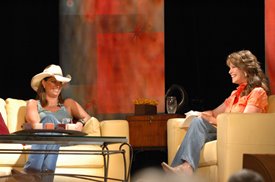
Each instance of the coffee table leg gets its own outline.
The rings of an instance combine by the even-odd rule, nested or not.
[[[127,143],[122,143],[119,148],[119,150],[115,153],[120,154],[118,153],[122,154],[124,165],[124,179],[121,180],[124,182],[128,182],[130,175],[131,168],[132,164],[133,154],[133,149],[131,145]],[[107,146],[108,145],[103,145],[102,148],[102,154],[104,162],[104,182],[107,182],[108,177],[109,161],[109,157],[111,153],[110,152]],[[130,156],[128,168],[127,170],[126,150],[124,149],[123,149],[126,145],[129,149]]]
[[[131,168],[132,164],[133,156],[133,150],[132,146],[128,143],[122,143],[120,146],[119,150],[122,152],[124,164],[124,181],[128,182],[130,175]],[[121,149],[125,146],[127,146],[129,148],[130,160],[129,158],[128,173],[127,171],[126,154],[125,156],[126,152],[124,149]]]
[[[107,182],[108,175],[109,163],[109,154],[110,156],[109,150],[107,146],[108,145],[103,145],[102,148],[102,153],[104,164],[104,182]]]

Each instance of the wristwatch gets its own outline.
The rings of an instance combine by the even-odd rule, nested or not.
[[[76,121],[82,123],[82,124],[84,127],[85,123],[83,119],[78,119],[80,120]]]

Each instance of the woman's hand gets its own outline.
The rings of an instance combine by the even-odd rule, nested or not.
[[[206,120],[211,124],[215,126],[217,126],[217,121],[216,116],[217,118],[218,114],[225,112],[226,107],[224,103],[222,103],[222,104],[218,106],[218,107],[213,110],[210,110],[202,112],[202,113],[201,117]]]
[[[83,126],[82,123],[76,122],[78,123],[72,124],[66,124],[66,129],[71,130],[82,131]]]
[[[215,117],[209,112],[203,112],[202,111],[201,116],[204,120],[207,120],[210,124],[215,125],[217,125],[217,122]]]
[[[81,122],[76,122],[75,126],[75,130],[80,131],[82,131],[83,125]]]

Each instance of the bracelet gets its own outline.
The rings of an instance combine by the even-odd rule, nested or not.
[[[78,119],[80,120],[76,121],[82,123],[82,124],[84,127],[85,123],[83,119]]]

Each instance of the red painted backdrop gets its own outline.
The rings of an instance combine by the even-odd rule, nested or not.
[[[275,94],[275,1],[273,0],[265,0],[265,48],[266,66],[266,70],[269,77],[272,94]]]
[[[71,73],[73,78],[71,85],[68,89],[67,93],[81,102],[91,114],[96,115],[130,113],[134,113],[134,107],[133,100],[140,98],[145,98],[154,99],[159,101],[157,108],[158,112],[164,112],[165,81],[164,78],[164,5],[163,0],[137,0],[133,1],[125,0],[64,0],[60,2],[61,13],[60,17],[61,21],[60,34],[61,40],[60,48],[62,65],[67,73]]]

